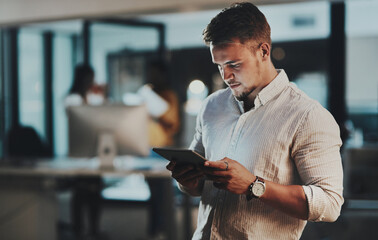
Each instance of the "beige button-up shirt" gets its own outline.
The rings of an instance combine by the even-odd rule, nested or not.
[[[229,88],[217,91],[206,99],[197,119],[196,133],[190,148],[204,155],[208,160],[215,161],[227,157],[238,161],[254,174],[268,180],[285,185],[302,185],[308,202],[310,221],[335,221],[339,215],[343,199],[343,176],[340,153],[341,142],[339,128],[331,114],[317,102],[311,99],[288,80],[286,73],[282,70],[278,70],[279,73],[275,79],[258,94],[255,100],[255,107],[248,112],[244,112],[242,102],[237,101]],[[307,221],[294,218],[267,205],[258,199],[246,200],[246,196],[234,194],[214,187],[212,181],[205,181],[200,201],[197,228],[192,239],[299,239]]]

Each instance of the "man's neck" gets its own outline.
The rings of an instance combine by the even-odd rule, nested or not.
[[[244,111],[246,112],[250,110],[255,107],[255,106],[254,102],[259,92],[275,79],[278,74],[277,70],[274,67],[272,63],[269,69],[265,75],[264,79],[266,79],[265,83],[267,83],[260,87],[255,89],[247,98],[247,99],[243,101],[244,105]]]
[[[243,104],[244,112],[247,112],[253,108],[254,108],[255,104],[254,106],[254,102],[250,103],[249,101],[244,101]]]

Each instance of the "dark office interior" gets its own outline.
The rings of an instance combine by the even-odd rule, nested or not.
[[[8,240],[29,239],[69,240],[84,239],[114,240],[123,239],[139,240],[190,239],[195,229],[199,199],[182,194],[166,169],[166,161],[156,155],[148,156],[137,146],[124,147],[115,152],[111,164],[102,168],[98,163],[101,154],[95,138],[82,140],[94,141],[92,150],[80,148],[80,132],[71,128],[76,123],[64,104],[73,80],[75,66],[85,63],[93,67],[96,82],[105,88],[105,106],[135,105],[137,90],[147,83],[149,62],[165,62],[167,69],[166,82],[177,95],[179,108],[178,129],[174,136],[173,147],[188,148],[194,133],[195,121],[202,99],[225,86],[216,67],[212,62],[209,48],[202,42],[201,34],[209,20],[222,8],[229,5],[228,1],[217,0],[204,6],[197,0],[179,7],[166,0],[159,6],[130,10],[123,6],[112,14],[98,7],[97,14],[83,11],[83,15],[74,12],[54,17],[47,14],[44,18],[21,18],[0,19],[0,239]],[[341,152],[344,175],[344,203],[339,219],[333,223],[308,223],[300,239],[307,240],[378,239],[378,188],[376,184],[378,177],[378,80],[375,71],[378,61],[378,38],[377,21],[378,1],[368,0],[360,1],[347,0],[343,1],[268,1],[253,1],[265,13],[272,28],[272,61],[277,69],[284,69],[292,82],[330,111],[339,125],[343,144]],[[116,144],[130,144],[134,140],[147,142],[147,138],[139,137],[146,132],[129,126],[140,126],[145,119],[130,117],[125,121],[103,106],[104,121],[112,122],[115,133],[117,126],[134,131]],[[72,221],[72,206],[76,193],[84,195],[90,204],[84,207],[81,234],[75,234],[75,227]],[[99,121],[76,124],[90,132]],[[195,92],[191,87],[196,80],[200,83],[201,92]],[[97,216],[90,215],[92,206],[101,209]],[[81,121],[97,117],[86,117],[74,116]],[[72,146],[77,147],[75,151],[81,156],[74,156]]]

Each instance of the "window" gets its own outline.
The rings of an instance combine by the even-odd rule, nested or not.
[[[44,98],[44,85],[43,62],[43,38],[41,33],[25,30],[21,30],[19,33],[19,39],[18,43],[19,51],[19,100],[20,122],[21,124],[33,127],[41,137],[45,137]]]
[[[147,28],[135,27],[124,25],[104,23],[95,23],[91,27],[91,44],[90,42],[91,50],[91,63],[95,69],[96,81],[99,83],[106,83],[108,77],[106,73],[107,69],[107,56],[112,53],[122,52],[122,50],[141,51],[156,50],[159,42],[158,31],[153,28]]]
[[[378,29],[374,23],[378,21],[378,17],[376,13],[378,10],[378,2],[374,1],[346,1],[346,33],[347,37],[346,82],[346,97],[347,109],[349,113],[349,118],[353,127],[363,134],[365,141],[378,142],[378,78],[376,72],[376,67],[378,60]]]
[[[4,119],[5,121],[4,114],[4,103],[3,98],[4,100],[3,87],[4,80],[3,77],[3,40],[2,31],[0,28],[0,158],[3,157],[3,150],[4,144],[3,146],[4,140]]]
[[[372,23],[378,21],[378,17],[376,13],[378,10],[378,2],[370,1],[348,1],[346,5],[346,19],[347,41],[347,93],[346,91],[348,109],[350,113],[377,113],[378,109],[378,80],[376,72],[376,64],[378,61],[378,28]]]
[[[54,118],[54,143],[55,155],[60,156],[65,156],[68,152],[68,137],[67,118],[64,105],[64,100],[67,95],[72,82],[73,74],[73,61],[72,63],[73,55],[73,46],[72,39],[71,35],[67,34],[60,34],[58,33],[54,35],[53,44],[53,70],[53,88],[54,94],[53,98]]]

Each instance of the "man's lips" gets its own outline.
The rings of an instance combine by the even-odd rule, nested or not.
[[[231,89],[236,88],[242,84],[238,83],[231,83],[233,84],[229,84],[229,86]]]

